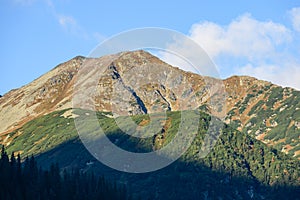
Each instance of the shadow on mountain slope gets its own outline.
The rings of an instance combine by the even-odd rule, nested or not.
[[[21,128],[9,134],[14,139],[8,147],[8,152],[24,152],[20,155],[24,157],[32,154],[37,155],[37,161],[42,167],[47,168],[53,163],[57,162],[62,169],[79,169],[84,172],[94,171],[94,173],[127,185],[134,196],[144,199],[254,199],[299,199],[300,174],[299,169],[300,161],[271,148],[259,141],[226,125],[216,128],[210,127],[211,117],[204,113],[200,113],[198,130],[194,137],[193,142],[183,156],[168,167],[150,173],[138,174],[133,174],[116,171],[98,162],[85,148],[78,137],[77,128],[81,126],[80,122],[75,125],[72,116],[68,110],[63,110],[32,120]],[[154,132],[155,127],[149,129],[151,121],[148,115],[139,115],[131,116],[129,120],[134,122],[132,127],[124,117],[114,118],[109,117],[110,113],[96,113],[98,120],[89,121],[91,114],[84,110],[79,110],[75,113],[82,122],[87,122],[87,129],[84,130],[93,141],[100,139],[97,148],[103,139],[103,135],[98,135],[97,129],[100,125],[108,138],[116,145],[125,150],[138,153],[147,152],[164,147],[172,141],[180,129],[183,112],[167,112],[167,117],[161,120],[159,112],[155,117],[159,125],[163,122],[158,132]],[[210,136],[219,138],[212,150],[204,159],[199,156],[209,128],[213,128]],[[135,124],[145,128],[145,134],[157,133],[145,138],[138,138],[125,134],[136,130]],[[192,121],[194,116],[192,111],[184,121]],[[119,127],[126,128],[125,131]],[[180,147],[175,145],[174,149]],[[183,133],[192,133],[186,131]],[[150,122],[149,126],[145,125]]]
[[[299,199],[300,187],[283,185],[278,184],[271,186],[259,182],[255,177],[239,175],[245,170],[243,166],[226,169],[215,169],[215,160],[209,156],[207,160],[189,162],[182,158],[162,169],[153,172],[138,174],[127,173],[114,170],[104,165],[95,159],[86,149],[79,139],[75,139],[66,142],[49,151],[39,155],[36,158],[38,164],[44,168],[49,168],[52,163],[58,163],[61,168],[70,170],[76,168],[88,173],[92,171],[97,175],[103,175],[107,178],[121,183],[126,184],[133,198],[152,199]]]

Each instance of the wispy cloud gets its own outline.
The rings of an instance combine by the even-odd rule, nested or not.
[[[289,12],[290,16],[292,21],[293,27],[296,31],[300,32],[300,7],[298,7],[291,9]]]
[[[59,24],[63,29],[65,31],[68,33],[84,39],[89,39],[90,37],[87,32],[83,29],[81,25],[79,25],[75,18],[69,15],[59,14],[58,13],[54,16],[57,18]]]
[[[57,24],[61,29],[63,31],[70,36],[79,38],[85,40],[93,41],[97,44],[104,41],[107,37],[102,34],[99,32],[92,31],[88,31],[83,25],[79,23],[77,19],[72,15],[66,13],[57,9],[55,5],[53,0],[12,0],[15,5],[18,6],[32,6],[38,3],[42,5],[46,6],[48,13],[56,20]]]
[[[58,23],[63,29],[65,31],[70,34],[86,39],[90,38],[89,37],[89,35],[87,33],[77,21],[73,16],[64,14],[57,11],[54,4],[52,0],[46,0],[46,5],[50,8],[53,15],[56,19]]]
[[[66,27],[71,25],[72,26],[77,26],[77,22],[76,21],[73,17],[69,16],[59,15],[58,18],[59,23],[62,27]]]

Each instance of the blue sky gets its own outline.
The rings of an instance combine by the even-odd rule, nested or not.
[[[222,78],[235,74],[244,74],[271,81],[275,83],[300,89],[300,83],[298,79],[300,75],[300,19],[300,4],[293,0],[239,1],[191,1],[187,0],[177,4],[173,1],[109,1],[41,0],[2,0],[0,4],[1,46],[0,53],[1,63],[0,94],[4,94],[11,89],[19,87],[30,82],[57,65],[78,55],[86,56],[104,39],[123,31],[135,28],[148,27],[159,27],[173,29],[189,36],[201,45],[208,53],[217,65]]]

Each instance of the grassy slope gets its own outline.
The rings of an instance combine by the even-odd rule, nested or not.
[[[204,158],[199,158],[198,154],[209,123],[210,117],[205,114],[201,113],[199,130],[190,148],[180,159],[165,169],[145,175],[130,175],[114,171],[104,167],[97,163],[92,169],[116,178],[121,181],[132,183],[134,192],[142,196],[151,191],[154,198],[169,198],[178,195],[188,198],[203,197],[207,195],[214,198],[220,196],[224,198],[249,198],[252,185],[254,189],[254,193],[257,198],[261,195],[270,198],[280,194],[280,188],[299,187],[299,162],[282,153],[268,147],[262,143],[225,125],[222,130],[216,130],[222,134],[213,150]],[[89,170],[84,163],[93,159],[80,143],[72,118],[66,118],[61,115],[66,111],[58,111],[33,120],[11,134],[11,137],[16,137],[7,148],[8,152],[15,151],[24,151],[22,156],[40,154],[41,163],[48,164],[52,161],[58,161],[62,167],[68,168],[77,167],[85,170]],[[123,134],[112,118],[105,117],[102,113],[98,113],[99,122],[109,138],[114,142],[118,139],[116,144],[124,149],[136,152],[146,152],[167,144],[177,132],[180,122],[180,112],[169,112],[167,125],[161,141],[151,138],[139,139]],[[139,124],[148,120],[148,116],[133,116],[134,121]],[[186,192],[191,187],[192,191]],[[80,112],[84,114],[88,112]],[[21,135],[17,136],[21,131]]]

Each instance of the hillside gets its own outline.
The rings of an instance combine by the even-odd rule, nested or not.
[[[298,199],[300,185],[299,172],[300,161],[293,159],[282,153],[273,149],[243,133],[224,125],[222,129],[217,130],[221,135],[212,151],[204,159],[198,156],[211,118],[206,113],[200,113],[199,129],[193,142],[186,153],[178,160],[166,168],[154,172],[143,174],[130,174],[116,171],[105,166],[92,157],[79,140],[73,118],[77,115],[86,115],[91,111],[75,111],[76,115],[72,114],[71,110],[67,109],[36,118],[10,134],[10,136],[15,138],[8,148],[8,152],[22,152],[23,156],[34,154],[38,155],[37,159],[39,164],[45,168],[49,167],[51,163],[58,162],[60,167],[70,170],[76,168],[86,172],[93,171],[120,183],[126,183],[133,197],[146,197],[150,199],[172,199],[177,196],[183,199],[207,198],[238,199],[276,199],[280,198],[291,199]],[[165,132],[149,138],[139,139],[123,133],[116,124],[115,120],[110,117],[110,113],[99,112],[97,115],[101,126],[109,139],[121,148],[134,152],[148,152],[166,145],[177,133],[181,119],[180,112],[167,112],[167,122],[164,127]],[[149,123],[148,115],[137,115],[132,118],[137,124],[144,125]]]
[[[250,135],[255,138],[275,148],[292,156],[300,158],[300,147],[299,143],[300,133],[300,92],[290,88],[285,88],[249,77],[232,77],[224,81],[225,82],[228,95],[227,101],[228,105],[228,111],[226,119],[226,123],[230,124],[239,130]]]
[[[11,137],[9,133],[16,130],[37,117],[56,111],[72,107],[72,100],[74,92],[83,92],[85,87],[80,91],[73,91],[74,85],[81,77],[86,88],[90,87],[88,79],[94,74],[101,72],[101,76],[98,82],[94,99],[96,110],[109,112],[113,111],[118,115],[131,115],[180,110],[193,109],[201,107],[203,111],[210,113],[216,110],[227,113],[225,122],[245,133],[273,147],[294,157],[300,158],[300,147],[299,143],[300,133],[300,92],[290,88],[283,88],[271,83],[244,76],[236,76],[223,80],[224,86],[219,87],[226,89],[220,98],[220,102],[224,98],[224,104],[211,105],[212,98],[217,92],[214,87],[219,80],[183,71],[164,62],[144,51],[134,51],[104,56],[100,58],[86,58],[79,56],[59,65],[52,70],[27,85],[9,92],[0,98],[0,142],[8,147],[15,137]],[[82,65],[90,64],[90,71],[82,76],[78,75]],[[214,102],[218,102],[217,98]]]

